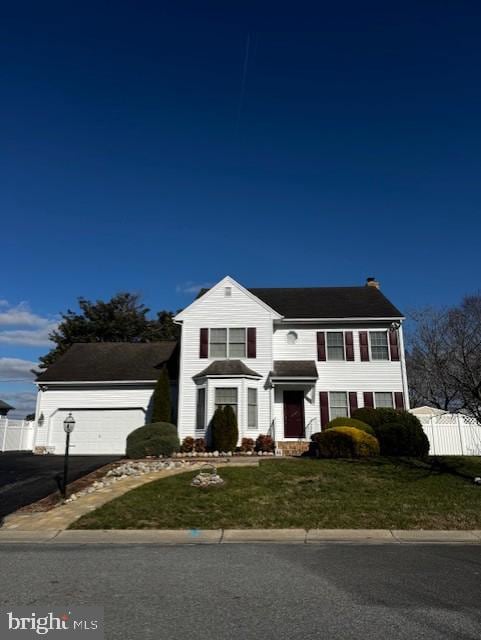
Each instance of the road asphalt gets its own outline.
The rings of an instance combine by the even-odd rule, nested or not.
[[[100,605],[105,607],[105,639],[126,640],[252,639],[401,640],[423,639],[478,640],[481,636],[481,545],[429,545],[323,544],[311,545],[253,544],[199,545],[195,546],[64,544],[0,545],[0,609],[23,605],[34,608],[41,605]]]
[[[57,490],[58,486],[54,476],[63,473],[64,456],[49,455],[45,456],[37,456],[27,452],[7,452],[0,454],[0,520],[5,516],[30,503],[38,500]],[[119,459],[121,456],[70,456],[69,473],[69,480],[72,481],[89,473],[102,466]]]

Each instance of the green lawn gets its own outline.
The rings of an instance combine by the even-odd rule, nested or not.
[[[131,491],[78,520],[70,527],[79,529],[202,528],[365,528],[481,529],[481,486],[455,475],[432,473],[427,465],[414,466],[382,459],[366,461],[297,459],[262,461],[259,467],[242,467],[220,468],[219,473],[227,481],[224,486],[205,490],[189,486],[194,471],[156,481]],[[467,466],[473,474],[481,475],[481,458],[470,458],[467,464],[457,458],[459,465]]]

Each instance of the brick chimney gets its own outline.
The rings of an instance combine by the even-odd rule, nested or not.
[[[366,286],[371,287],[373,287],[377,289],[380,289],[380,283],[373,277],[368,277],[366,281]]]

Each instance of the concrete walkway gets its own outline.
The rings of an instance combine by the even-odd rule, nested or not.
[[[203,466],[205,462],[190,461],[187,465],[172,469],[155,471],[138,476],[132,476],[122,479],[107,487],[99,489],[92,493],[80,497],[75,501],[67,503],[44,512],[23,513],[17,512],[6,517],[0,533],[5,536],[5,531],[44,532],[56,532],[67,529],[71,524],[82,516],[94,510],[131,490],[150,482],[167,477],[196,470]],[[235,461],[215,463],[216,468],[237,466]],[[259,466],[258,460],[248,461],[243,460],[239,463],[243,466]]]
[[[22,543],[66,544],[156,544],[160,545],[205,544],[236,544],[255,543],[310,544],[342,543],[361,544],[481,544],[481,530],[471,531],[385,530],[320,530],[284,529],[257,530],[253,529],[237,530],[232,529],[200,530],[195,529],[181,530],[69,530],[16,530],[1,528],[0,533],[0,544]]]

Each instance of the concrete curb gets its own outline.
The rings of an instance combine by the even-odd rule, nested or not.
[[[310,545],[335,543],[350,544],[481,544],[481,530],[463,531],[459,530],[439,531],[413,530],[337,530],[319,529],[315,530],[291,529],[220,529],[210,530],[190,529],[168,530],[55,530],[29,531],[0,529],[0,544],[157,544],[161,545],[208,544],[250,544],[257,543],[306,544]]]

